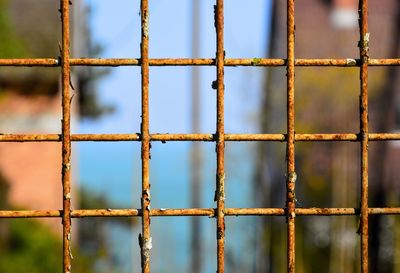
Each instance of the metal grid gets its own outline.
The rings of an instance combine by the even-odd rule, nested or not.
[[[63,232],[63,273],[71,273],[71,218],[88,217],[142,217],[142,231],[140,238],[142,272],[146,273],[150,272],[150,253],[151,245],[150,218],[160,216],[207,216],[216,218],[217,255],[217,272],[224,272],[225,222],[225,216],[244,216],[248,215],[271,216],[283,216],[287,218],[287,271],[291,273],[295,272],[295,217],[305,215],[352,215],[360,217],[361,250],[361,269],[364,273],[368,272],[368,216],[375,214],[400,214],[400,208],[368,208],[368,141],[400,140],[400,133],[368,133],[368,66],[400,66],[400,59],[369,59],[368,6],[368,0],[359,0],[359,9],[360,55],[359,59],[295,59],[294,49],[295,43],[294,0],[287,0],[287,59],[267,59],[263,58],[243,59],[226,59],[224,51],[224,23],[223,0],[216,0],[215,11],[215,22],[217,42],[216,47],[216,58],[204,59],[150,59],[148,51],[149,41],[149,19],[148,0],[141,0],[141,56],[137,59],[108,59],[70,58],[70,0],[61,0],[62,32],[61,57],[52,59],[0,59],[0,66],[36,66],[61,67],[62,83],[62,134],[0,134],[0,142],[62,142],[62,164],[63,206],[62,210],[48,210],[0,211],[0,218],[25,218],[58,217],[62,218]],[[141,106],[142,114],[141,132],[137,134],[71,134],[70,127],[71,98],[70,91],[70,66],[140,66],[142,78],[142,102]],[[141,141],[142,181],[141,208],[133,209],[95,209],[71,210],[71,141]],[[149,66],[215,66],[217,81],[217,129],[215,134],[151,134],[149,128]],[[150,209],[150,195],[149,172],[150,145],[151,141],[204,141],[215,142],[217,157],[215,208],[159,209]],[[317,66],[360,67],[360,133],[334,134],[295,134],[294,66]],[[359,142],[361,147],[361,199],[359,208],[296,208],[295,199],[295,143],[301,141],[348,141]],[[224,66],[247,66],[274,67],[287,66],[287,134],[224,134]],[[225,208],[225,180],[224,151],[225,141],[275,141],[287,143],[286,207],[282,208]]]

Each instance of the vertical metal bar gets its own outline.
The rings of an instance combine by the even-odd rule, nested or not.
[[[360,68],[360,120],[361,152],[361,202],[360,223],[361,245],[361,269],[363,273],[368,273],[368,72],[369,50],[368,16],[368,0],[360,0],[359,5],[359,10],[360,40],[359,44],[360,52],[360,59],[361,63]]]
[[[201,202],[202,194],[201,190],[202,170],[201,147],[199,142],[192,142],[191,153],[191,208],[197,208],[201,207]],[[202,237],[201,220],[199,217],[193,217],[191,223],[191,273],[200,273],[202,270],[203,259],[202,250],[202,244],[201,235]],[[192,120],[192,133],[199,133],[200,129],[200,115],[200,68],[196,67],[192,67],[192,96],[191,100]],[[200,0],[192,0],[192,57],[199,58],[200,48]]]
[[[294,92],[295,76],[295,61],[294,57],[295,35],[295,22],[294,17],[295,13],[294,8],[295,10],[294,0],[288,0],[287,3],[287,76],[287,175],[286,179],[287,195],[286,205],[287,209],[287,271],[290,273],[295,273],[295,184],[297,176],[295,172],[295,128],[294,124],[295,114],[295,96]]]
[[[61,9],[62,29],[62,43],[61,50],[62,70],[61,68],[62,76],[62,80],[61,84],[62,90],[62,174],[63,196],[63,213],[62,217],[63,231],[63,273],[71,273],[71,261],[72,257],[71,248],[71,181],[70,183],[71,175],[71,150],[70,127],[70,110],[71,106],[70,89],[70,13],[69,0],[60,0]]]
[[[148,0],[141,0],[141,68],[142,102],[141,109],[142,113],[141,130],[141,150],[142,172],[142,195],[141,199],[142,213],[142,233],[139,238],[141,250],[141,255],[142,273],[150,273],[150,252],[152,245],[150,234],[150,184],[149,179],[150,143],[149,120],[149,47],[149,19]]]
[[[217,272],[222,273],[224,272],[224,259],[225,237],[225,220],[224,216],[225,200],[225,179],[224,156],[225,141],[224,132],[224,61],[225,57],[224,46],[224,19],[223,8],[224,0],[217,0],[215,8],[215,20],[217,36],[216,42],[217,44],[216,60],[217,80],[217,119],[216,124],[217,128],[216,137],[217,166],[216,187],[215,201],[217,202]]]

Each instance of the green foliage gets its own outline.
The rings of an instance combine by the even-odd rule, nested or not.
[[[23,220],[17,219],[15,220],[2,220],[7,222],[7,237],[2,239],[2,247],[0,250],[1,259],[0,260],[0,272],[16,273],[23,272],[39,273],[42,272],[61,272],[62,264],[62,242],[57,238],[42,224],[33,220]]]
[[[34,273],[41,273],[45,272],[62,273],[63,256],[62,249],[62,239],[61,234],[57,234],[46,225],[35,219],[0,219],[0,272],[13,273],[27,272]],[[104,219],[95,218],[96,222],[94,226],[92,221],[80,221],[78,225],[77,240],[73,240],[74,246],[72,250],[74,257],[72,261],[73,272],[80,273],[105,272],[102,268],[112,268],[114,265],[109,262],[108,244],[105,239],[107,236],[105,228]],[[110,204],[104,196],[93,194],[88,191],[83,190],[81,201],[81,205],[85,207],[108,207]],[[0,171],[0,209],[9,209],[11,205],[7,204],[8,183]],[[119,219],[118,222],[128,226],[133,223],[125,219]]]
[[[26,45],[24,43],[16,34],[13,30],[7,12],[7,8],[8,0],[0,0],[0,36],[2,40],[0,44],[0,58],[9,57],[26,57],[27,53]]]
[[[52,272],[62,272],[62,243],[61,238],[52,232],[48,227],[36,220],[14,219],[6,219],[0,224],[3,231],[1,235],[0,252],[1,257],[0,262],[0,272],[14,273],[27,272],[33,273]],[[95,260],[81,253],[77,249],[73,249],[74,255],[78,261],[74,267],[74,272],[81,273],[92,273],[93,271]]]

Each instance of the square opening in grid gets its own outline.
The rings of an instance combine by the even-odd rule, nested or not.
[[[355,133],[359,131],[359,96],[360,92],[359,73],[359,69],[355,68],[349,68],[343,69],[332,67],[313,67],[301,68],[297,67],[295,84],[296,130],[297,133]]]
[[[141,184],[140,143],[136,142],[81,142],[76,145],[72,152],[75,157],[77,162],[72,161],[72,164],[79,173],[79,187],[78,191],[82,191],[87,197],[91,197],[99,201],[104,200],[108,205],[108,207],[102,207],[99,203],[97,209],[118,208],[140,208]],[[86,209],[86,207],[77,207],[81,209]]]
[[[215,174],[216,166],[215,143],[198,143],[199,147],[197,151],[192,150],[193,146],[189,143],[175,142],[166,142],[165,144],[158,142],[152,142],[150,166],[151,196],[151,206],[154,208],[193,208],[193,204],[199,208],[210,208],[215,207],[214,197],[215,191]],[[194,174],[196,171],[191,164],[192,154],[198,152],[202,162],[194,167],[200,169],[199,176],[195,179]],[[192,203],[192,197],[196,195],[197,204]],[[194,192],[195,188],[198,191]]]
[[[191,82],[191,77],[192,69],[185,67],[181,67],[172,69],[167,67],[150,67],[150,99],[149,103],[150,121],[150,129],[151,133],[204,133],[211,134],[215,133],[216,123],[216,90],[212,89],[212,83],[215,79],[215,68],[208,67],[199,69],[201,76],[200,80],[197,86],[199,99],[198,101],[192,101],[193,92],[194,87]],[[196,132],[192,122],[195,114],[192,113],[192,104],[197,104],[198,108],[198,112],[196,116],[198,120],[198,127]]]
[[[71,90],[71,95],[75,94],[72,99],[72,108],[71,115],[73,120],[80,121],[76,126],[72,126],[72,133],[89,134],[135,134],[140,132],[141,116],[141,79],[139,67],[88,68],[86,67],[72,67],[78,76],[75,82],[77,91]],[[80,93],[79,88],[82,89]]]
[[[359,143],[347,142],[331,142],[327,143],[321,142],[309,142],[305,143],[296,143],[296,171],[297,175],[296,186],[296,191],[297,207],[325,207],[354,208],[359,206],[360,176],[360,152]]]

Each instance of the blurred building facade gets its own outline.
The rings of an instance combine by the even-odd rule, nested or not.
[[[359,68],[296,67],[295,91],[296,95],[296,133],[359,133]],[[312,207],[359,207],[360,174],[359,143],[297,143],[296,148],[296,168],[298,176],[296,188],[297,206]],[[358,4],[358,0],[301,0],[295,2],[295,19],[296,29],[295,58],[348,58],[357,59],[359,55]],[[358,226],[357,217],[299,217],[296,226],[297,272],[359,272],[359,237],[356,233]],[[370,132],[392,132],[399,129],[399,86],[400,70],[395,67],[369,67]],[[395,143],[370,143],[370,187],[369,195],[371,207],[398,206],[399,186],[397,163],[400,159],[400,151]],[[399,58],[400,2],[396,0],[369,0],[370,58]],[[265,143],[260,146],[258,169],[256,176],[257,186],[261,189],[257,194],[258,205],[266,207],[283,207],[285,203],[285,144]],[[400,272],[400,259],[399,247],[400,235],[395,227],[399,220],[386,216],[370,216],[370,262],[371,272]],[[263,133],[280,133],[286,131],[286,87],[285,68],[267,68],[261,125]],[[264,218],[260,235],[264,243],[257,248],[257,272],[285,272],[286,237],[283,219]],[[272,58],[286,58],[286,1],[273,1],[270,44],[268,54]]]
[[[25,68],[1,67],[0,72],[0,131],[4,134],[59,134],[61,130],[62,111],[61,104],[60,67],[33,67]],[[61,157],[61,143],[50,142],[40,143],[0,143],[0,171],[7,189],[7,204],[13,208],[26,209],[57,210],[62,208]],[[9,1],[1,0],[0,32],[5,35],[0,52],[1,58],[56,58],[60,56],[61,26],[61,19],[59,11],[59,1],[47,0],[36,1],[16,0]],[[74,1],[72,7],[72,56],[87,56],[90,47],[89,32],[85,7],[82,1]],[[85,97],[90,76],[87,69],[73,69],[71,77],[74,90],[70,93],[80,94],[74,97],[71,116],[73,131],[79,119],[82,106],[80,96]],[[56,232],[61,232],[61,225],[58,219],[53,220],[50,225]],[[76,177],[72,181],[75,190]],[[75,174],[77,164],[73,164]]]

